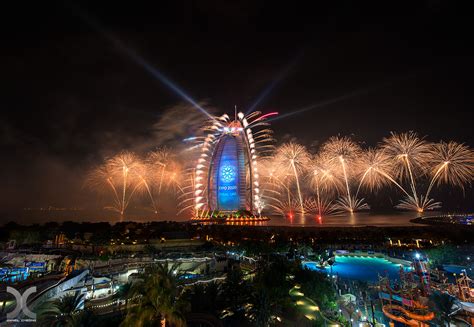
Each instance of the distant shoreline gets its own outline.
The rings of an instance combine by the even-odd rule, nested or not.
[[[321,229],[332,228],[359,228],[368,226],[381,228],[396,227],[425,227],[433,224],[419,216],[421,214],[414,212],[392,211],[379,212],[367,211],[365,212],[357,212],[351,215],[345,214],[334,216],[327,216],[320,219],[309,216],[296,216],[292,219],[280,216],[271,216],[269,221],[252,224],[249,226],[256,227],[313,228]],[[12,222],[27,226],[37,224],[43,224],[49,222],[55,222],[60,224],[66,221],[72,221],[78,223],[89,223],[104,222],[113,225],[122,221],[114,213],[109,213],[103,210],[47,211],[34,211],[15,212],[0,214],[0,226]],[[177,217],[169,214],[157,215],[143,213],[139,214],[132,212],[128,216],[124,216],[123,221],[140,223],[157,222],[194,223],[185,217]],[[446,212],[432,212],[423,216],[443,216],[449,214]],[[242,226],[241,224],[234,224],[229,227],[235,227]]]

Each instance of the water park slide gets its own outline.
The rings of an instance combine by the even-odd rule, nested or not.
[[[382,309],[383,313],[389,318],[396,321],[401,322],[409,326],[417,326],[415,327],[424,326],[430,326],[422,322],[427,321],[433,320],[435,316],[433,312],[429,312],[428,314],[424,315],[415,314],[398,305],[388,305],[383,305]],[[400,312],[405,316],[398,315],[391,312],[396,311]]]
[[[425,309],[428,307],[427,306],[417,301],[404,298],[398,295],[395,295],[383,292],[379,292],[379,297],[382,299],[396,301],[406,306],[413,307],[419,309]]]
[[[474,303],[468,302],[460,302],[461,306],[463,310],[471,313],[474,313]]]

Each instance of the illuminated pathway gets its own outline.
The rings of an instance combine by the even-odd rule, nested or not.
[[[319,315],[327,322],[327,326],[342,326],[340,323],[332,321],[325,317],[321,311],[320,311],[319,307],[313,300],[309,298],[304,296],[304,294],[300,291],[300,287],[297,285],[289,291],[290,296],[292,297],[299,309],[304,315],[307,319],[312,320],[316,320],[316,316]]]

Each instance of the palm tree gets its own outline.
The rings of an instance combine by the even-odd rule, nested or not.
[[[284,308],[291,307],[291,299],[289,295],[290,284],[286,277],[292,270],[292,266],[288,265],[286,261],[278,259],[260,266],[253,280],[253,291],[250,298],[250,315],[253,325],[258,326],[268,326],[274,324],[276,317],[280,316]]]
[[[449,325],[451,320],[451,314],[453,311],[453,307],[456,303],[456,298],[446,293],[439,292],[435,292],[431,295],[430,299],[436,311],[436,317],[438,321],[444,325]]]
[[[77,292],[75,294],[67,295],[55,300],[45,302],[37,309],[38,323],[41,326],[81,326],[85,313],[80,311],[84,304],[85,294]]]
[[[127,315],[122,323],[122,326],[164,326],[167,324],[178,327],[186,326],[186,322],[184,314],[187,309],[188,305],[181,297],[177,287],[177,282],[176,273],[178,265],[158,264],[145,270],[145,277],[143,282],[139,282],[133,286],[133,293],[141,296],[140,302],[137,306],[129,308]]]
[[[71,326],[72,327],[87,327],[100,326],[102,325],[98,319],[100,318],[96,315],[94,313],[91,309],[86,308],[84,310],[76,312],[73,316],[73,320]]]
[[[313,252],[311,247],[305,244],[299,244],[297,248],[299,255],[301,255],[305,257],[305,258],[312,254]]]
[[[205,289],[205,294],[208,300],[209,308],[214,314],[218,309],[219,305],[217,304],[220,302],[221,296],[221,291],[220,286],[219,284],[215,282],[210,282],[212,283],[208,283]]]
[[[133,292],[132,283],[128,282],[120,286],[116,292],[113,296],[114,300],[121,300],[125,299],[125,304],[126,308],[128,306],[128,302],[130,298],[133,294],[132,295]]]
[[[244,306],[248,303],[252,290],[248,282],[243,279],[243,274],[240,268],[236,268],[229,271],[223,284],[222,285],[222,301],[225,305],[227,311],[231,312],[235,315],[241,317],[244,313]]]
[[[276,316],[276,313],[280,313],[279,312],[278,308],[274,307],[274,304],[270,298],[269,294],[265,288],[254,291],[251,300],[252,304],[250,308],[250,316],[252,321],[255,326],[264,327],[270,325],[272,321],[272,317]]]
[[[216,316],[220,309],[224,309],[225,306],[223,302],[221,289],[219,284],[215,282],[205,284],[196,284],[191,287],[187,287],[185,293],[183,294],[191,305],[192,312],[197,313],[209,313]]]

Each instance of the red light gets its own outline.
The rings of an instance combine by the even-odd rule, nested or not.
[[[265,114],[256,119],[255,120],[254,122],[265,119],[266,118],[271,116],[278,115],[278,112],[272,112]]]

